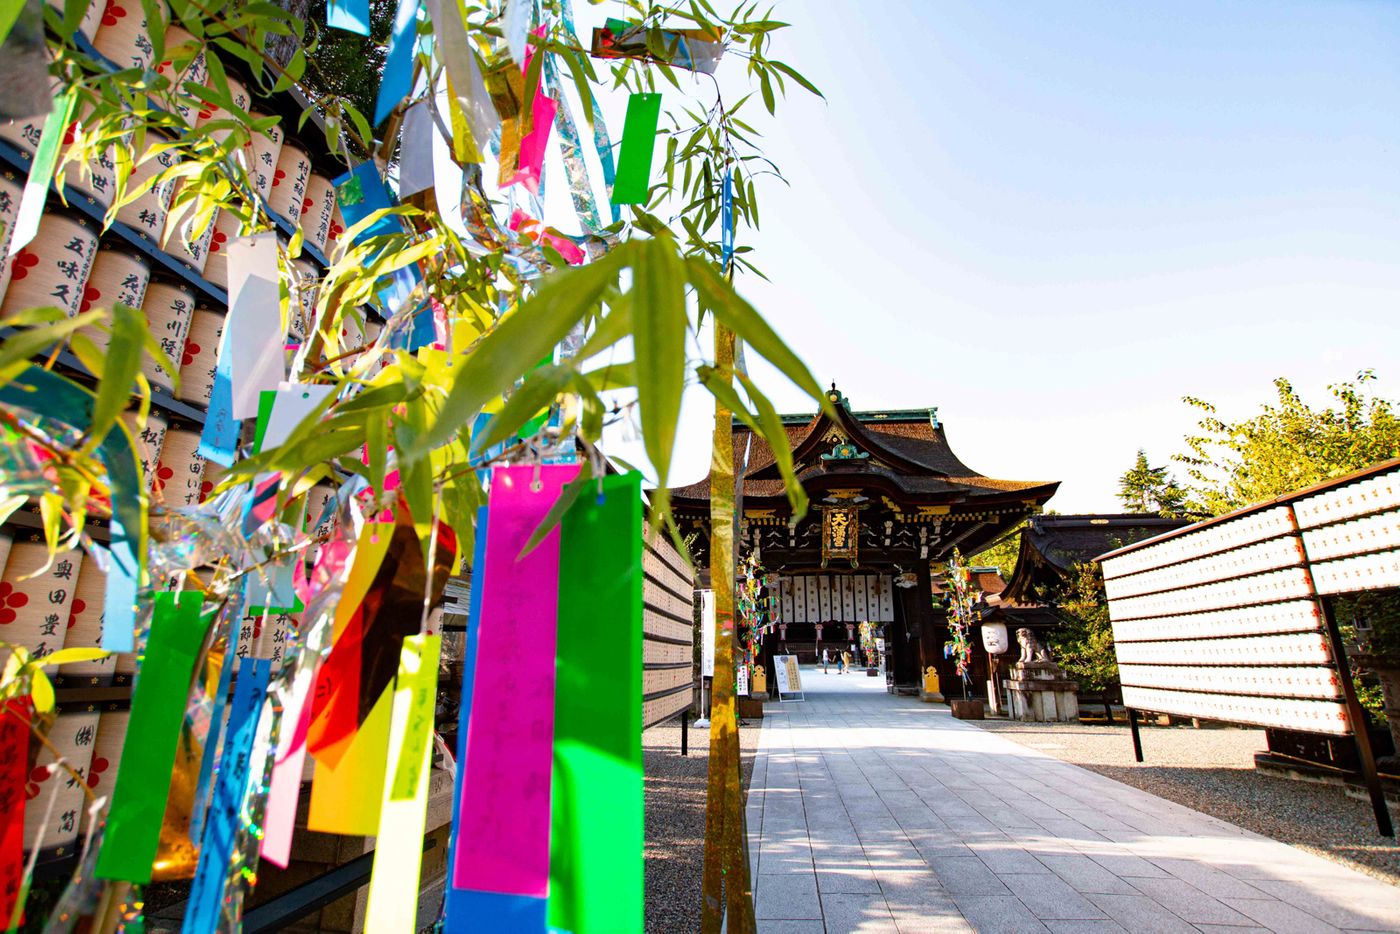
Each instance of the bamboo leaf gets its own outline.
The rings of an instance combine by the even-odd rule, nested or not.
[[[794,80],[805,89],[819,97],[825,100],[824,94],[818,88],[802,75],[786,64],[782,62],[774,60],[769,60],[768,64]]]
[[[578,478],[563,487],[559,497],[534,531],[519,555],[520,559],[525,557],[539,545],[561,521],[563,517],[582,491],[590,484],[597,482],[592,478],[581,474]]]
[[[463,425],[468,424],[489,400],[499,395],[566,336],[571,328],[599,303],[605,292],[616,284],[619,273],[634,255],[635,243],[624,243],[597,262],[560,271],[545,279],[536,294],[503,320],[477,344],[469,358],[471,365],[458,367],[451,387],[434,422],[418,442],[408,456],[421,456],[450,440]]]
[[[685,272],[671,239],[665,237],[643,242],[645,251],[633,270],[635,363],[644,445],[662,487],[666,485],[679,417],[685,370],[685,340],[688,324],[684,294]]]
[[[47,667],[78,662],[90,661],[109,657],[112,653],[96,648],[64,648],[35,661],[40,665]]]
[[[112,309],[112,331],[103,362],[103,367],[95,398],[87,448],[92,450],[105,439],[108,431],[121,413],[128,405],[141,367],[142,351],[148,337],[145,317],[140,311],[116,302]]]
[[[38,667],[32,669],[31,680],[31,695],[36,712],[43,714],[49,713],[53,710],[55,702],[55,695],[52,683],[46,674]]]
[[[531,372],[520,387],[512,392],[501,411],[492,416],[479,437],[472,439],[472,452],[477,453],[488,450],[492,446],[515,436],[523,425],[552,403],[556,396],[565,389],[573,377],[573,368],[567,364],[549,364]]]
[[[761,429],[759,433],[768,441],[785,484],[785,490],[793,511],[792,521],[796,522],[806,515],[808,504],[807,496],[795,472],[793,457],[788,437],[779,414],[768,398],[761,392],[746,373],[740,371],[735,374],[744,388],[746,393],[756,409]]]
[[[704,258],[693,257],[686,259],[690,282],[695,289],[702,306],[708,309],[759,354],[775,366],[796,385],[818,402],[823,411],[834,417],[836,413],[825,393],[807,368],[763,319],[715,270],[714,266]]]

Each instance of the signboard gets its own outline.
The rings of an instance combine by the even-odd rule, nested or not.
[[[736,696],[741,697],[748,697],[750,694],[749,679],[749,669],[747,665],[741,665],[737,667],[736,684]]]
[[[702,590],[700,593],[702,610],[701,611],[702,626],[701,633],[701,674],[705,677],[713,677],[715,660],[715,616],[714,595],[712,590]]]
[[[1204,522],[1108,554],[1101,558],[1125,706],[1181,715],[1332,734],[1352,734],[1353,724],[1325,622],[1322,595],[1400,586],[1400,573],[1377,573],[1377,568],[1400,567],[1400,467],[1393,463],[1262,505]]]
[[[803,691],[796,655],[774,655],[774,661],[778,696],[781,701],[790,695],[801,695]]]
[[[676,716],[692,706],[694,694],[694,652],[697,633],[694,614],[694,579],[689,565],[665,536],[653,536],[643,527],[644,542],[642,554],[643,576],[643,727],[650,727]],[[714,639],[712,628],[706,642],[711,666]]]

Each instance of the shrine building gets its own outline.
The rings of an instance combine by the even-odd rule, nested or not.
[[[989,479],[965,466],[951,449],[936,408],[855,412],[834,384],[828,395],[836,411],[835,420],[823,413],[781,416],[799,479],[811,502],[808,514],[794,526],[781,475],[768,444],[735,419],[733,429],[735,476],[742,478],[742,517],[736,544],[741,557],[757,552],[765,577],[776,586],[773,623],[762,637],[760,656],[770,669],[773,654],[796,654],[804,664],[818,660],[822,648],[855,650],[861,621],[881,626],[891,687],[917,689],[925,666],[937,666],[943,685],[954,683],[953,667],[942,650],[949,637],[945,613],[933,600],[931,566],[946,561],[957,547],[964,555],[974,554],[1041,509],[1058,487],[1058,482]],[[671,491],[672,507],[703,577],[709,564],[709,478]]]

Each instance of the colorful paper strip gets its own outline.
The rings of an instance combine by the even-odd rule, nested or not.
[[[555,638],[559,572],[559,532],[556,527],[529,555],[521,552],[568,482],[577,475],[577,466],[521,466],[495,469],[488,504],[490,516],[486,546],[486,575],[473,586],[482,588],[482,615],[463,773],[453,884],[462,889],[543,899],[548,889]]]
[[[660,111],[661,95],[657,93],[637,93],[630,96],[626,115],[616,178],[612,191],[611,202],[616,205],[645,203],[648,195]]]
[[[600,495],[590,482],[564,516],[561,536],[552,801],[551,866],[548,919],[551,928],[576,932],[642,930],[643,920],[643,786],[641,741],[642,651],[641,476],[636,472],[603,478]]]
[[[400,0],[394,19],[375,109],[374,124],[379,125],[412,90],[414,52],[419,0]]]
[[[367,931],[412,933],[417,930],[415,912],[418,896],[424,828],[426,820],[433,727],[441,635],[407,637],[402,648],[402,665],[394,692],[389,748],[391,758],[384,793],[369,890],[365,926]]]
[[[364,36],[370,36],[370,13],[368,0],[327,0],[327,26]]]
[[[277,234],[268,232],[231,240],[225,247],[228,257],[229,307],[218,355],[218,367],[229,374],[232,397],[232,416],[237,419],[254,418],[258,415],[261,391],[274,391],[287,379],[279,296],[279,276]]]
[[[10,698],[0,704],[0,918],[8,924],[21,893],[24,873],[23,837],[26,800],[25,785],[28,775],[28,755],[32,710],[29,697]]]
[[[182,593],[158,592],[153,595],[154,607],[145,656],[133,695],[128,734],[141,740],[124,746],[95,876],[144,884],[150,880],[174,764],[177,742],[193,672],[208,623],[200,614],[201,594],[187,591]]]
[[[255,659],[241,667],[230,712],[228,733],[221,758],[218,778],[201,842],[199,859],[184,919],[184,931],[215,931],[228,875],[228,866],[239,825],[240,812],[250,777],[249,761],[260,714],[266,694],[271,670],[270,660]],[[232,658],[224,663],[231,668]]]
[[[334,766],[319,759],[314,774],[307,826],[309,830],[371,837],[379,831],[383,786],[385,779],[393,690],[392,685],[384,690]]]
[[[76,90],[70,90],[53,101],[53,108],[45,120],[41,135],[22,194],[8,250],[10,258],[17,255],[21,249],[29,244],[37,233],[57,161],[59,147],[67,129],[76,99]]]

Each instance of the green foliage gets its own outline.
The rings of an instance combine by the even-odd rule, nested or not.
[[[1261,412],[1241,421],[1227,422],[1217,417],[1215,405],[1190,396],[1183,400],[1202,412],[1199,434],[1186,437],[1189,452],[1174,458],[1187,466],[1192,483],[1188,491],[1191,510],[1216,515],[1304,488],[1400,455],[1400,424],[1391,401],[1365,395],[1366,384],[1376,379],[1372,370],[1361,371],[1354,380],[1328,386],[1336,405],[1312,408],[1284,377],[1275,380],[1276,403],[1264,405]]]
[[[708,386],[769,437],[797,511],[806,507],[775,410],[749,380],[686,357],[705,315],[713,315],[818,401],[829,404],[807,368],[731,285],[732,270],[720,270],[720,205],[725,171],[733,174],[736,225],[758,226],[753,174],[778,174],[758,148],[756,129],[739,116],[743,103],[701,102],[668,92],[675,106],[666,171],[649,204],[596,237],[611,250],[575,269],[550,252],[518,243],[485,212],[481,242],[465,242],[433,212],[400,205],[403,232],[352,245],[348,230],[324,275],[309,279],[292,264],[302,250],[299,234],[281,245],[284,322],[298,316],[309,324],[308,340],[293,365],[291,379],[335,385],[337,391],[278,447],[244,460],[226,474],[225,487],[264,470],[282,474],[281,504],[291,504],[316,482],[356,473],[382,490],[391,445],[415,522],[426,538],[424,513],[437,509],[467,547],[480,492],[470,451],[513,440],[554,404],[565,412],[565,429],[590,445],[600,438],[609,408],[602,393],[636,391],[646,448],[664,487],[674,444],[682,387],[692,377]],[[235,69],[258,99],[298,85],[314,100],[300,124],[318,114],[329,151],[351,164],[370,154],[392,157],[393,126],[384,127],[389,144],[377,143],[363,115],[372,109],[393,0],[372,2],[372,37],[365,39],[323,27],[324,0],[171,0],[168,16],[194,38],[166,49],[155,28],[155,60],[171,63],[165,70],[118,69],[87,56],[70,37],[84,0],[69,0],[64,13],[48,10],[55,76],[78,93],[82,127],[61,157],[59,180],[111,150],[118,155],[114,212],[156,186],[176,186],[172,210],[184,238],[194,240],[221,211],[239,218],[247,234],[277,229],[264,203],[254,197],[242,150],[280,118],[254,118],[234,103],[227,77]],[[19,375],[35,356],[71,337],[70,348],[100,381],[95,413],[105,425],[137,395],[138,426],[144,420],[150,395],[139,370],[147,354],[162,362],[133,311],[116,307],[71,321],[43,314],[7,318],[17,329],[0,348],[0,386]],[[772,35],[785,26],[742,7],[726,18],[702,0],[681,10],[628,0],[623,6],[649,30],[699,28],[725,37],[729,60],[742,60],[771,113],[789,81],[816,92],[792,67],[768,59]],[[387,351],[387,340],[363,347],[342,335],[358,333],[384,275],[416,263],[424,277],[410,304],[431,296],[453,327],[445,359]],[[23,412],[5,422],[54,458],[47,477],[26,493],[41,498],[53,548],[91,512],[106,516],[104,468],[92,449],[36,429]],[[665,58],[618,61],[606,83],[573,33],[555,19],[531,44],[569,70],[590,122],[592,97],[612,88],[655,89],[658,79],[681,88]],[[467,42],[480,53],[500,47],[498,11],[466,3]],[[587,337],[585,351],[570,361],[536,367],[565,336],[581,328]],[[636,360],[590,372],[580,369],[586,359],[631,343]],[[162,152],[175,162],[138,187],[134,168]],[[214,106],[230,116],[194,127],[181,115]],[[74,329],[85,324],[112,331],[106,352]],[[204,86],[181,79],[189,64],[203,58],[210,77]],[[494,412],[482,439],[470,436],[478,414]],[[528,279],[509,253],[522,257],[546,274]],[[731,378],[741,379],[748,403],[738,406]],[[438,67],[421,53],[416,67]],[[682,146],[673,127],[689,127]]]
[[[968,556],[968,563],[972,565],[996,567],[1003,579],[1009,581],[1014,573],[1019,556],[1021,535],[1026,527],[1026,522],[1022,521],[1006,534],[986,548]]]
[[[1120,477],[1118,497],[1127,511],[1137,513],[1155,513],[1167,517],[1182,516],[1185,504],[1185,493],[1170,475],[1166,466],[1156,467],[1150,466],[1144,450],[1139,448],[1135,465]]]
[[[1119,676],[1101,570],[1094,562],[1075,563],[1062,589],[1046,598],[1065,617],[1066,625],[1054,636],[1055,660],[1087,691],[1100,692],[1118,685]]]

